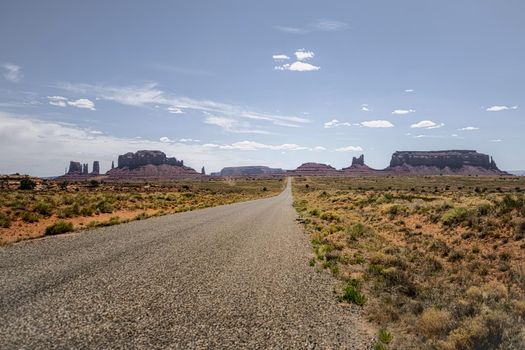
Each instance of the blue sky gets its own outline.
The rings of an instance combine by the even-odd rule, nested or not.
[[[352,157],[364,153],[367,164],[380,169],[388,165],[392,151],[403,150],[473,149],[493,155],[501,169],[525,169],[523,146],[525,95],[525,2],[517,0],[407,1],[135,1],[18,1],[2,1],[0,14],[0,173],[18,172],[44,176],[61,174],[70,159],[85,162],[100,160],[104,171],[119,154],[140,149],[159,149],[198,169],[204,165],[209,172],[236,165],[268,165],[290,169],[308,161],[325,162],[339,168],[349,165]]]

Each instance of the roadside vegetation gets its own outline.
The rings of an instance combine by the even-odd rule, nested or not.
[[[294,178],[294,205],[310,237],[315,255],[309,265],[328,270],[341,280],[339,290],[340,300],[363,309],[363,314],[379,328],[375,349],[525,349],[525,177],[463,177],[433,176],[435,177]]]
[[[141,220],[151,217],[193,210],[276,195],[284,189],[284,179],[214,179],[207,181],[196,181],[116,183],[102,183],[94,180],[74,183],[47,181],[22,177],[9,183],[5,179],[0,186],[0,245],[25,239],[69,232],[80,229],[114,225],[135,220]]]

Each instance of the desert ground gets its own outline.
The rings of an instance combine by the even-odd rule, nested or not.
[[[300,178],[294,181],[294,204],[310,237],[315,254],[310,265],[329,271],[340,280],[338,295],[341,300],[362,307],[367,320],[377,325],[379,331],[376,349],[516,349],[525,347],[523,320],[525,316],[525,197],[525,177],[465,177],[433,176],[425,177],[329,178],[325,177]]]

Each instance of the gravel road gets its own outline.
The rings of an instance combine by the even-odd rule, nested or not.
[[[334,280],[325,272],[320,273],[308,265],[311,249],[307,237],[295,221],[296,215],[292,205],[291,185],[289,181],[286,190],[276,197],[166,216],[83,232],[24,242],[0,248],[0,349],[80,348],[203,349],[245,348],[250,349],[365,349],[370,343],[370,337],[363,324],[356,308],[339,305],[333,293]]]

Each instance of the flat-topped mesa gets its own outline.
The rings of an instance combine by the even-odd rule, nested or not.
[[[464,166],[478,167],[489,170],[499,171],[493,159],[488,155],[480,153],[474,150],[445,150],[441,151],[398,151],[393,154],[390,164],[390,167],[407,166],[430,166],[432,167],[458,169]]]
[[[256,176],[273,175],[284,174],[285,170],[278,168],[271,168],[267,166],[241,166],[237,167],[226,167],[222,169],[218,175],[221,176]]]
[[[306,176],[337,176],[341,173],[332,166],[326,164],[309,162],[310,163],[305,163],[300,166],[294,170],[290,170],[286,172],[287,175]]]
[[[489,155],[483,154],[473,150],[444,150],[442,151],[398,151],[393,154],[390,165],[385,171],[392,174],[425,175],[445,174],[458,175],[504,175],[508,173],[499,170],[495,162]]]
[[[135,153],[131,152],[127,153],[118,157],[118,164],[117,168],[121,169],[124,168],[132,169],[147,165],[160,165],[164,164],[169,165],[182,167],[184,165],[182,160],[178,161],[175,157],[171,158],[168,158],[165,153],[157,150],[140,150]]]
[[[118,157],[118,166],[108,171],[106,174],[109,180],[159,180],[180,179],[200,177],[205,176],[191,168],[184,165],[183,161],[175,158],[168,158],[165,153],[157,150],[141,150],[134,153],[130,152]]]

